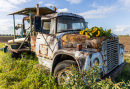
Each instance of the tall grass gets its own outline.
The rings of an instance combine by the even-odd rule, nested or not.
[[[0,43],[0,47],[1,49],[4,45],[4,43]]]
[[[19,59],[12,59],[10,55],[6,54],[1,51],[0,52],[0,89],[38,89],[76,89],[84,89],[88,88],[95,89],[116,89],[121,88],[128,89],[129,84],[130,84],[129,80],[130,74],[129,76],[130,71],[129,67],[130,63],[130,59],[129,57],[125,57],[126,61],[128,61],[128,65],[127,66],[123,72],[114,83],[112,82],[110,78],[105,80],[102,80],[98,82],[95,82],[95,81],[98,76],[97,74],[99,73],[97,69],[96,73],[95,74],[96,67],[93,68],[88,70],[81,73],[77,72],[73,67],[73,72],[74,76],[71,76],[71,82],[68,84],[64,83],[63,85],[59,85],[59,87],[55,81],[55,77],[50,73],[48,73],[43,66],[38,64],[38,60],[37,59],[34,55],[35,54],[31,53],[28,56],[26,53],[21,56],[23,58]],[[88,77],[87,82],[84,82],[83,80],[83,76],[87,76]]]
[[[41,88],[48,89],[52,88],[52,89],[56,87],[57,88],[54,77],[50,74],[47,74],[46,70],[41,65],[37,65],[38,63],[37,58],[33,56],[33,54],[30,55],[32,56],[28,56],[24,55],[25,56],[20,59],[12,59],[11,56],[3,53],[0,53],[0,89],[5,88],[10,89],[8,88],[13,88],[18,89],[18,88],[22,89],[20,88],[27,89],[37,89]]]
[[[125,55],[125,60],[127,63],[124,69],[121,74],[116,80],[115,82],[124,81],[125,83],[130,83],[130,56]],[[129,85],[130,85],[130,84],[129,84]]]

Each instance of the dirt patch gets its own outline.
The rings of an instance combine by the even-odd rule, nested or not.
[[[9,41],[7,40],[11,40],[15,38],[13,37],[0,37],[0,43],[5,43]]]
[[[130,36],[125,36],[127,37],[119,37],[119,43],[123,44],[125,46],[125,50],[126,52],[130,52]]]
[[[130,54],[125,54],[126,56],[130,56]]]

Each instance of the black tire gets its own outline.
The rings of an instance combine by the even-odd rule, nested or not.
[[[62,84],[63,77],[62,79],[61,76],[63,76],[66,75],[64,76],[71,75],[73,76],[73,73],[71,72],[73,72],[71,67],[73,66],[74,67],[77,69],[77,63],[75,61],[71,60],[64,60],[66,61],[61,61],[63,62],[58,63],[54,70],[54,76],[56,76],[56,81],[59,85]],[[68,78],[64,79],[64,80],[68,80],[66,79]],[[66,83],[69,83],[69,79],[68,82]],[[69,74],[68,72],[69,70]],[[63,80],[63,82],[64,82],[64,81]]]
[[[16,58],[16,60],[19,56],[19,54],[12,51],[10,47],[7,47],[7,52],[9,55],[10,53],[12,58]]]

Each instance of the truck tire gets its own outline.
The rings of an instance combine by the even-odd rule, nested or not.
[[[10,53],[12,58],[16,58],[17,59],[19,55],[19,54],[12,51],[10,47],[7,47],[7,52],[9,55]]]
[[[77,69],[77,63],[75,61],[71,60],[66,60],[64,61],[63,61],[57,64],[57,65],[54,70],[54,76],[56,76],[56,81],[58,84],[59,85],[60,85],[66,81],[66,83],[69,83],[70,79],[70,76],[73,76],[73,73],[71,72],[73,72],[71,67],[73,66],[74,67]]]

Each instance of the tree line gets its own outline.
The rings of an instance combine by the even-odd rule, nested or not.
[[[0,34],[0,36],[14,36],[14,34]]]

